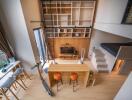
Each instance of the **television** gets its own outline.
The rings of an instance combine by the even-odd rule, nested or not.
[[[60,47],[60,53],[63,54],[75,54],[76,51],[74,47]]]

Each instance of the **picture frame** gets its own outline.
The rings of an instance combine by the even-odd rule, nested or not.
[[[122,20],[121,24],[132,24],[132,0],[128,0],[127,6]]]

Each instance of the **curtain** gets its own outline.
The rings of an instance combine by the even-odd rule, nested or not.
[[[5,35],[5,32],[2,26],[1,21],[0,24],[0,50],[1,50],[6,53],[6,54],[8,57],[9,58],[14,56],[14,54],[11,49],[9,44]]]

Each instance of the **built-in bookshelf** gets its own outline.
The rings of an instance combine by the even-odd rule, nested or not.
[[[89,38],[90,37],[91,29],[92,28],[46,28],[45,31],[48,37],[51,38],[63,38],[61,37],[66,38]]]
[[[70,0],[72,1],[41,1],[42,11],[43,12],[42,14],[44,22],[45,27],[45,31],[48,38],[90,38],[91,30],[93,22],[94,13],[95,7],[95,2],[94,0],[82,1],[74,1]]]

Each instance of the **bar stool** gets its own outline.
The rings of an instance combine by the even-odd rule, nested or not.
[[[10,72],[8,76],[10,76],[4,80],[3,81],[0,85],[0,92],[4,95],[7,100],[9,100],[8,96],[6,94],[7,91],[9,90],[17,100],[19,100],[19,99],[16,95],[11,89],[11,85],[12,87],[15,82],[25,90],[25,89],[17,80],[16,82],[16,77],[13,76],[15,75],[11,73],[10,75]]]
[[[23,86],[20,87],[23,87],[23,89],[27,88],[27,86],[25,84],[23,80],[23,77],[21,75],[23,75],[25,79],[25,73],[24,73],[24,69],[23,68],[17,68],[16,71],[13,74],[12,76],[16,78],[16,82],[19,84],[17,80],[20,80],[23,85]],[[21,84],[20,84],[21,85]],[[24,86],[24,87],[23,86]]]
[[[62,76],[60,72],[55,72],[53,76],[53,77],[57,84],[57,91],[59,91],[58,86],[59,86],[59,82],[61,82],[61,84],[63,84],[62,80]]]
[[[15,69],[15,72],[17,70],[17,73],[19,73],[19,75],[21,74],[21,75],[23,75],[25,79],[27,78],[31,80],[31,77],[28,75],[28,73],[25,71],[24,67],[23,67],[19,65],[19,67]],[[18,70],[17,69],[18,69]]]
[[[11,89],[11,87],[15,81],[15,78],[11,77],[9,77],[1,86],[0,84],[0,89],[1,93],[5,96],[7,100],[9,100],[8,96],[6,94],[7,91],[9,90],[17,100],[19,100],[17,96],[15,94]]]
[[[75,82],[77,86],[78,82],[78,74],[76,72],[72,72],[70,76],[70,85],[72,81],[73,85],[73,92],[75,92],[74,87],[75,89]]]

